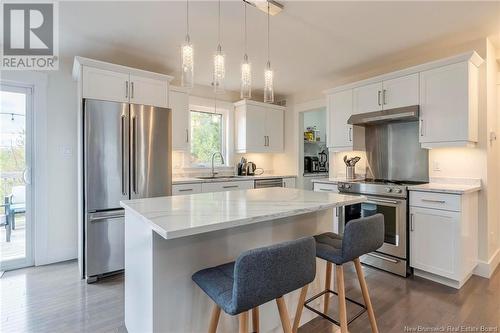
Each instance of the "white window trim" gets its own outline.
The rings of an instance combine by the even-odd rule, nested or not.
[[[224,165],[217,165],[217,170],[228,169],[233,169],[232,163],[234,146],[233,140],[234,136],[233,129],[234,126],[230,126],[234,121],[234,107],[232,103],[224,101],[217,101],[217,108],[215,108],[215,100],[194,96],[190,96],[189,101],[189,111],[196,111],[221,114],[223,123],[222,130],[223,141],[222,152],[225,161]],[[185,171],[193,170],[203,170],[210,169],[212,165],[200,165],[196,164],[192,165],[189,164],[187,168],[184,168]],[[191,126],[191,120],[189,114],[189,126]]]

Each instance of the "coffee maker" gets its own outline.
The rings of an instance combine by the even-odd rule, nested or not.
[[[319,164],[318,171],[321,172],[328,172],[328,153],[323,150],[318,155],[319,162],[317,163]]]

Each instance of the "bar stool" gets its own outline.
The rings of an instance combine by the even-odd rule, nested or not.
[[[382,246],[384,239],[384,217],[381,213],[372,216],[353,220],[347,223],[343,237],[333,233],[325,233],[315,236],[316,242],[316,256],[327,261],[326,273],[325,290],[319,294],[312,297],[305,302],[301,296],[297,310],[298,317],[294,320],[293,331],[296,332],[300,319],[301,310],[298,309],[303,306],[324,318],[340,326],[342,333],[347,333],[347,326],[367,310],[371,327],[373,333],[378,333],[376,321],[367,286],[359,258],[360,256],[374,251]],[[356,269],[357,275],[361,288],[365,304],[360,303],[345,297],[343,264],[353,260]],[[339,322],[327,315],[329,304],[329,294],[331,293],[338,295],[339,311]],[[346,311],[346,299],[351,302],[360,306],[364,309],[354,317],[348,323]],[[324,302],[323,313],[309,306],[308,303],[324,295]],[[332,263],[336,265],[336,276],[338,293],[331,290],[331,285]]]
[[[216,332],[221,310],[230,315],[239,315],[239,333],[248,332],[248,311],[252,309],[252,324],[254,333],[259,331],[259,317],[258,306],[272,300],[276,300],[284,333],[291,333],[292,329],[283,295],[300,288],[305,288],[314,280],[316,273],[316,256],[315,241],[313,237],[305,237],[300,239],[271,246],[251,250],[244,252],[233,262],[199,271],[192,276],[192,280],[215,302],[212,313],[208,331],[212,333]]]

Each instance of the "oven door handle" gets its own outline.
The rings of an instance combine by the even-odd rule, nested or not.
[[[388,261],[392,263],[396,264],[400,261],[395,259],[384,257],[386,256],[382,256],[374,253],[368,253],[367,255],[383,260]]]
[[[401,203],[401,201],[392,200],[380,199],[377,198],[377,199],[369,197],[368,198],[367,202],[382,203],[394,204],[396,205]]]

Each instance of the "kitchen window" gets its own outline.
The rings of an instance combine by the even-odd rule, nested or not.
[[[225,123],[223,114],[219,113],[193,110],[190,110],[190,122],[191,144],[190,148],[191,158],[191,166],[198,167],[207,167],[211,165],[211,157],[214,152],[221,152],[225,156],[225,141],[224,136],[225,130],[224,125]],[[217,165],[220,165],[220,161],[217,161]]]

